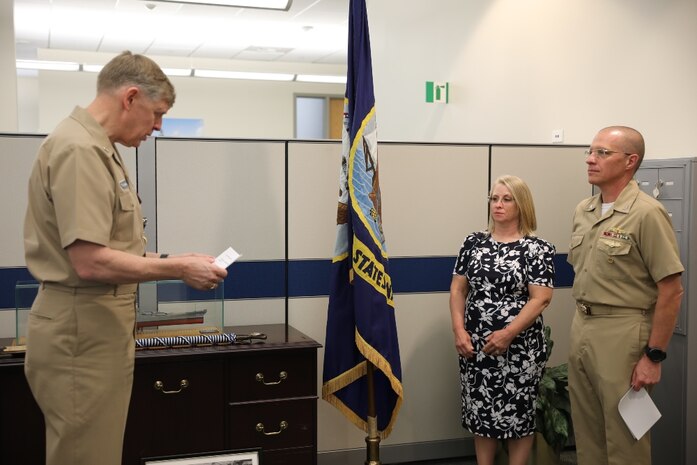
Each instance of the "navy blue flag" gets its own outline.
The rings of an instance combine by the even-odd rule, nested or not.
[[[378,173],[378,158],[374,95],[369,34],[365,0],[350,0],[347,86],[344,103],[344,122],[337,220],[337,236],[332,266],[325,348],[322,397],[337,408],[359,428],[368,431],[368,392],[366,376],[368,361],[374,365],[374,391],[378,431],[381,438],[386,438],[394,426],[402,401],[401,365],[396,327],[392,288],[381,218],[381,200]]]

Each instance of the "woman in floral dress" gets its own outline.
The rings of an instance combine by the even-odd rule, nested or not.
[[[462,390],[462,424],[473,434],[478,465],[493,465],[497,440],[506,439],[509,452],[509,465],[524,465],[532,447],[535,428],[535,408],[539,382],[544,368],[546,351],[541,313],[551,301],[554,275],[553,259],[556,251],[553,245],[533,235],[536,225],[534,205],[529,188],[519,177],[503,176],[495,181],[489,197],[490,219],[487,231],[472,233],[465,238],[454,268],[450,292],[450,309],[456,349],[459,355]]]

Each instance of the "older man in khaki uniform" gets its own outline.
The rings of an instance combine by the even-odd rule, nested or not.
[[[25,372],[32,391],[44,415],[46,426],[46,464],[51,465],[120,465],[124,432],[132,384],[134,361],[135,295],[138,282],[161,279],[181,279],[196,289],[212,289],[227,275],[226,271],[216,266],[212,256],[195,254],[170,256],[146,253],[142,214],[135,187],[114,144],[136,147],[154,130],[160,130],[163,116],[174,103],[174,88],[159,67],[147,57],[124,52],[108,63],[98,77],[97,96],[87,108],[76,108],[47,138],[41,146],[29,180],[29,194],[24,233],[26,262],[31,273],[41,284],[28,321]]]
[[[662,361],[674,328],[683,292],[679,275],[685,270],[679,259],[676,240],[669,217],[660,203],[641,191],[633,177],[644,156],[644,141],[640,133],[628,127],[614,126],[600,130],[587,151],[588,181],[600,189],[600,193],[579,203],[574,213],[572,237],[568,259],[575,271],[573,294],[578,306],[572,323],[569,365],[569,385],[576,445],[579,465],[649,465],[651,461],[649,433],[637,441],[631,435],[618,412],[618,402],[628,389],[649,388],[660,381]]]

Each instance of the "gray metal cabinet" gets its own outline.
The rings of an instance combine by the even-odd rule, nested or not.
[[[641,189],[661,202],[666,209],[671,219],[678,243],[682,262],[687,269],[688,246],[686,234],[684,234],[686,225],[685,219],[689,214],[690,203],[689,199],[691,183],[689,166],[694,163],[687,162],[692,159],[671,159],[667,160],[648,160],[644,162],[635,177]],[[686,335],[687,299],[687,293],[684,294],[681,310],[676,326],[676,333]],[[687,273],[683,278],[683,286],[687,284]]]
[[[697,303],[697,215],[694,210],[697,206],[697,158],[675,158],[677,159],[646,160],[636,174],[636,178],[642,190],[656,198],[663,204],[671,217],[679,247],[681,259],[686,269],[682,277],[685,293],[682,301],[681,310],[668,351],[668,356],[662,367],[662,379],[651,394],[663,416],[652,430],[652,461],[654,465],[683,465],[697,463],[697,411],[697,396],[693,395],[697,384],[697,318],[695,314]]]

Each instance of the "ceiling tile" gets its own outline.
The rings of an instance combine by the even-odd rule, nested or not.
[[[83,51],[118,52],[126,49],[141,53],[171,55],[202,58],[234,58],[248,60],[340,63],[345,63],[345,52],[341,52],[346,43],[348,0],[294,0],[288,12],[258,9],[187,5],[136,0],[14,0],[16,49],[18,58],[34,58],[37,49],[55,49]],[[280,49],[273,52],[264,52],[252,47],[270,47]]]

